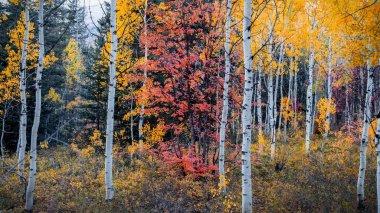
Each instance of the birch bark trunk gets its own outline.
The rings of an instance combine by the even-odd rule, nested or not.
[[[367,85],[365,103],[364,114],[363,112],[364,118],[364,122],[362,134],[362,139],[360,147],[360,160],[358,178],[357,184],[358,206],[359,209],[364,209],[364,186],[366,166],[366,157],[368,138],[368,133],[371,120],[371,110],[370,112],[371,104],[371,98],[373,90],[373,70],[371,69],[369,59],[367,62],[367,70],[368,72]]]
[[[5,131],[5,121],[7,114],[7,103],[6,101],[3,114],[2,123],[2,127],[0,141],[1,155],[2,163],[5,161],[3,161],[5,157],[5,148],[3,143]]]
[[[380,212],[380,111],[377,116],[377,125],[375,137],[375,144],[377,156],[376,171],[376,179],[377,197],[377,212]]]
[[[44,6],[43,8],[44,0],[39,0],[38,24],[39,32],[39,54],[37,70],[36,77],[36,82],[35,86],[36,90],[36,97],[34,117],[31,136],[30,157],[30,165],[28,183],[26,193],[26,198],[25,211],[31,211],[33,207],[33,194],[35,186],[37,171],[37,139],[39,126],[40,122],[41,108],[41,81],[44,62],[44,19],[43,15],[44,11]]]
[[[311,127],[312,117],[312,106],[313,102],[312,97],[313,77],[314,57],[314,49],[313,44],[311,44],[310,49],[309,57],[308,82],[307,91],[306,108],[306,132],[305,139],[306,143],[305,146],[305,150],[307,154],[309,153],[310,143],[310,138],[312,126]],[[314,18],[313,21],[311,28],[313,30],[315,22]]]
[[[26,136],[27,120],[27,111],[26,88],[26,75],[27,63],[26,65],[27,57],[28,46],[29,36],[29,27],[30,23],[29,14],[29,1],[25,0],[25,29],[24,34],[22,51],[21,58],[21,67],[19,75],[20,83],[21,110],[20,119],[20,133],[18,159],[18,168],[21,178],[24,178],[25,151],[26,147],[27,140]]]
[[[329,39],[329,43],[328,50],[329,48],[328,59],[328,67],[327,86],[327,91],[328,105],[328,109],[326,113],[326,122],[325,131],[323,137],[323,145],[325,141],[328,135],[328,134],[330,127],[331,119],[330,112],[329,108],[330,110],[332,95],[332,62],[332,39],[330,35]]]
[[[146,85],[147,73],[147,65],[148,55],[147,36],[147,14],[148,0],[145,0],[145,6],[143,19],[144,25],[144,35],[145,39],[144,43],[144,57],[145,61],[144,70],[144,75],[143,84],[142,88],[145,89]],[[144,115],[145,108],[145,104],[144,101],[142,105],[141,105],[139,121],[138,127],[139,137],[139,146],[140,152],[142,151],[143,147],[143,136],[142,131],[143,127]]]
[[[256,92],[258,105],[257,108],[257,115],[259,130],[259,135],[262,134],[263,123],[262,116],[262,96],[261,92],[262,88],[261,84],[262,78],[262,70],[261,66],[259,66],[258,79]]]
[[[243,41],[244,63],[245,70],[244,89],[244,94],[242,108],[242,122],[243,132],[242,155],[242,213],[248,213],[252,212],[252,191],[251,168],[251,153],[250,149],[251,143],[251,121],[252,95],[253,75],[252,64],[251,37],[251,14],[252,16],[251,7],[251,0],[244,0],[244,8],[243,31]]]
[[[231,67],[230,60],[230,50],[229,46],[230,44],[231,12],[232,4],[232,0],[227,0],[227,9],[226,30],[225,53],[225,76],[223,88],[223,103],[222,116],[220,126],[220,131],[219,135],[220,139],[219,152],[219,185],[220,183],[222,193],[224,194],[226,193],[225,174],[224,166],[225,152],[225,148],[226,126],[228,113],[229,85],[230,71]]]
[[[271,142],[271,159],[274,159],[275,153],[275,127],[275,117],[274,100],[273,81],[273,72],[270,68],[268,75],[268,101],[269,105],[268,106],[269,123],[270,129],[269,127],[270,132]],[[269,53],[272,58],[272,52],[273,36],[271,33],[269,36]],[[278,82],[278,77],[277,80]]]
[[[116,0],[111,0],[110,15],[110,29],[111,39],[110,62],[110,75],[108,97],[107,117],[106,136],[106,142],[105,175],[106,195],[105,200],[112,200],[114,195],[113,174],[112,168],[113,162],[113,146],[114,124],[114,111],[115,99],[116,77],[116,66],[117,44],[117,40],[116,9]]]

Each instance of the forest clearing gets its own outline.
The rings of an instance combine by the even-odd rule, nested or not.
[[[107,1],[51,0],[2,0],[0,6],[0,212],[285,212],[380,212],[380,3],[375,0],[114,0]]]

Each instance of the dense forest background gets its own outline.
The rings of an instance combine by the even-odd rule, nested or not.
[[[380,6],[377,1],[314,1],[284,0],[242,1],[181,0],[173,1],[120,0],[100,3],[103,14],[101,18],[92,17],[91,9],[76,0],[23,1],[10,0],[0,3],[0,132],[1,151],[0,174],[0,210],[15,212],[32,209],[24,203],[30,198],[35,211],[58,212],[62,211],[171,212],[249,212],[253,211],[272,212],[353,212],[357,211],[376,212],[380,190],[380,145],[380,56],[379,52]],[[32,142],[36,119],[40,122],[37,126],[36,145]],[[24,69],[22,53],[25,49],[26,55]],[[27,121],[23,129],[23,113]],[[25,84],[23,89],[22,77],[25,73]],[[23,101],[22,90],[27,97]],[[112,97],[112,86],[116,93]],[[26,30],[29,34],[25,42]],[[35,115],[40,108],[40,116]]]

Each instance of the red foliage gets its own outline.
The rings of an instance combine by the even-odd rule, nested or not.
[[[149,110],[159,115],[171,129],[174,137],[186,134],[195,140],[209,143],[212,139],[209,134],[216,131],[215,121],[219,116],[217,103],[222,93],[219,83],[221,79],[219,73],[223,68],[220,51],[224,48],[220,41],[221,31],[215,27],[216,23],[212,19],[212,14],[216,14],[219,9],[212,3],[194,0],[179,0],[166,2],[164,8],[153,4],[151,9],[148,38],[149,42],[149,52],[148,69],[149,77],[154,83],[149,90]],[[201,132],[208,132],[200,139]],[[186,124],[179,129],[179,124]]]
[[[209,163],[203,159],[201,154],[196,154],[192,145],[189,150],[183,146],[179,146],[179,150],[174,148],[177,147],[173,144],[164,143],[160,143],[157,149],[152,149],[151,153],[155,158],[159,160],[165,164],[164,171],[162,172],[168,172],[173,175],[186,176],[190,176],[195,179],[198,179],[208,177],[216,177],[215,171],[217,171],[218,167]]]

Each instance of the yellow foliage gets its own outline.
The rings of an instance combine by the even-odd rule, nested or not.
[[[165,126],[163,121],[160,121],[155,128],[151,129],[151,128],[150,124],[145,124],[142,130],[145,140],[145,144],[149,150],[150,147],[152,147],[162,140],[165,134],[164,126]]]
[[[48,56],[47,54],[44,59],[44,67],[45,69],[49,68],[52,64],[55,64],[53,63],[59,59],[55,56],[55,52],[53,51],[51,51]]]
[[[50,146],[48,146],[48,141],[44,140],[46,141],[41,142],[40,144],[40,148],[42,149],[46,149]]]
[[[63,54],[63,58],[64,66],[66,70],[66,79],[68,86],[73,86],[73,84],[78,82],[79,80],[79,75],[84,69],[83,61],[79,47],[75,39],[71,38],[69,42],[64,50]]]
[[[373,119],[370,125],[369,132],[369,136],[368,134],[369,139],[370,140],[368,141],[373,140],[375,139],[376,131],[376,130],[378,119]]]
[[[90,139],[89,137],[91,144],[95,147],[102,147],[103,145],[102,139],[101,138],[101,134],[99,130],[95,129],[92,136],[90,136]]]
[[[23,43],[23,37],[25,30],[25,15],[22,11],[20,18],[17,22],[15,28],[10,30],[9,34],[9,43],[3,48],[7,51],[7,55],[6,62],[7,66],[2,70],[0,72],[0,102],[13,99],[18,98],[19,94],[18,90],[19,88],[19,75],[21,60],[21,51]],[[34,25],[32,22],[29,27],[30,32],[29,33],[28,49],[27,60],[31,62],[27,69],[33,68],[38,58],[38,47],[36,43],[29,42],[34,39]]]
[[[4,20],[5,22],[8,18],[6,14],[2,14],[0,17],[0,25]]]
[[[76,153],[80,153],[80,149],[79,149],[77,144],[73,143],[69,145],[71,146],[70,147],[72,151]]]
[[[288,97],[283,97],[281,100],[282,115],[284,118],[284,122],[290,120],[294,115],[292,104],[292,101],[287,98]]]
[[[89,101],[83,100],[79,97],[76,97],[74,100],[69,102],[65,107],[65,109],[72,109],[83,104],[87,104],[88,102]]]
[[[80,151],[83,151],[81,152],[81,156],[86,157],[87,157],[87,158],[92,156],[95,152],[95,151],[94,147],[90,146],[88,146]]]
[[[218,183],[218,189],[220,193],[224,187],[228,187],[227,186],[229,182],[229,181],[226,177],[225,175],[219,175],[219,179],[223,179],[224,180],[223,183],[218,182],[220,183]]]
[[[258,136],[258,143],[261,144],[265,144],[265,137],[263,132],[261,131]]]
[[[59,93],[58,94],[54,88],[51,88],[50,87],[49,92],[45,97],[44,99],[46,100],[44,101],[49,100],[55,103],[60,103],[62,102],[61,95]]]
[[[71,182],[70,184],[73,188],[78,189],[82,188],[83,186],[82,182],[80,182],[74,181],[76,182]]]
[[[336,109],[334,100],[332,98],[330,104],[329,101],[327,98],[321,98],[318,102],[317,107],[319,115],[318,116],[316,119],[316,121],[318,125],[318,129],[321,133],[328,132],[330,128],[330,124],[329,123],[326,119],[327,114],[329,113],[331,118],[331,115],[336,113]]]
[[[135,154],[138,149],[139,149],[139,145],[135,143],[133,143],[133,144],[128,146],[127,149],[130,154]]]

